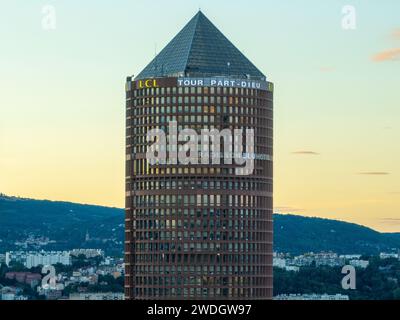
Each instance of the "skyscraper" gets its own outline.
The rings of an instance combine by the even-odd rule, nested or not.
[[[125,245],[126,261],[125,295],[128,299],[272,299],[272,184],[273,114],[273,84],[267,81],[265,75],[256,67],[199,11],[160,53],[134,78],[128,76],[126,86],[126,237]],[[214,141],[223,141],[223,146],[203,147],[203,129],[219,131]],[[182,147],[188,141],[197,141],[194,160],[192,149]],[[230,132],[240,132],[243,137],[223,135]],[[149,162],[149,154],[156,156],[158,161]],[[189,162],[182,158],[189,154],[193,157]],[[182,130],[190,130],[181,136]],[[235,148],[246,144],[246,148]],[[209,158],[200,157],[207,153]]]

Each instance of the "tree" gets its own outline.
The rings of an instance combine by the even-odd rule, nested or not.
[[[18,272],[22,272],[29,271],[22,263],[14,261],[11,261],[9,267],[10,270],[8,271]]]
[[[393,293],[393,298],[396,300],[400,300],[400,288],[398,288],[394,290]]]
[[[6,272],[8,272],[8,268],[6,264],[0,264],[0,278],[3,278],[4,277]]]

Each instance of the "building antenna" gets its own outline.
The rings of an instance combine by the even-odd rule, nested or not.
[[[155,41],[154,46],[154,53],[155,57],[154,64],[155,71],[157,72],[158,67],[157,66],[157,44]]]

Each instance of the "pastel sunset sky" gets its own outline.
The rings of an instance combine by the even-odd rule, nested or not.
[[[270,1],[186,0],[152,1],[64,0],[2,0],[0,7],[0,193],[40,199],[60,200],[119,207],[124,207],[124,138],[125,114],[124,87],[126,76],[139,73],[154,56],[155,50],[160,51],[200,8],[205,14],[275,85],[274,205],[277,212],[332,218],[362,224],[381,231],[400,232],[400,0],[358,0],[345,1],[297,0]],[[356,28],[348,30],[342,28],[342,7],[352,5],[356,11]],[[47,5],[54,6],[56,17],[55,29],[46,30],[42,25]]]

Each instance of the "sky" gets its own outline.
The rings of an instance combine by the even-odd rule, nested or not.
[[[380,231],[400,232],[400,73],[400,0],[329,0],[266,0],[233,1],[223,0],[116,1],[100,0],[50,0],[44,1],[0,0],[0,192],[10,195],[41,199],[60,200],[119,207],[124,207],[125,80],[128,75],[138,74],[150,61],[200,9],[275,85],[274,100],[274,206],[276,212],[337,219],[365,225]],[[353,7],[355,15],[342,10],[347,4]]]

